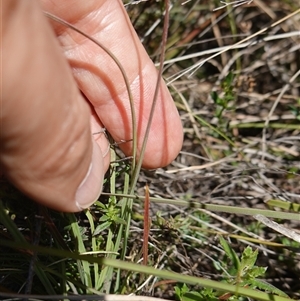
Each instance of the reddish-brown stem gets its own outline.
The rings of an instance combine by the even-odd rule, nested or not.
[[[145,192],[144,211],[144,223],[143,242],[143,264],[146,265],[147,265],[148,261],[148,242],[150,229],[149,224],[150,224],[149,213],[150,205],[149,192],[149,188],[147,184],[146,184],[145,188]]]

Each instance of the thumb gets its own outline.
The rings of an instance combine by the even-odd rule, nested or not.
[[[107,150],[107,142],[104,135],[96,144],[91,134],[90,124],[92,119],[90,109],[77,87],[67,62],[62,54],[56,38],[36,1],[18,1],[12,0],[2,2],[2,53],[3,57],[2,70],[3,74],[1,100],[0,163],[4,174],[11,180],[13,184],[30,197],[47,206],[58,210],[71,212],[80,210],[87,207],[98,198],[102,188],[103,178],[108,158],[104,161],[101,149]]]

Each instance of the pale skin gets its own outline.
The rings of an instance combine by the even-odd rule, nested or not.
[[[2,173],[18,188],[37,202],[60,211],[73,212],[89,207],[97,198],[101,192],[104,175],[109,166],[110,156],[107,152],[109,145],[105,135],[101,133],[92,135],[105,127],[116,142],[130,141],[132,137],[131,114],[128,96],[124,80],[117,66],[107,54],[96,45],[72,30],[50,20],[43,14],[44,10],[72,24],[101,42],[116,56],[125,69],[132,91],[137,119],[138,137],[138,154],[141,147],[148,120],[158,72],[140,42],[131,24],[120,0],[91,0],[87,1],[75,0],[1,0],[2,27],[1,40],[2,59],[1,96],[0,160]],[[143,160],[143,167],[152,169],[167,165],[176,157],[182,146],[182,127],[176,107],[164,82],[162,81],[148,142]],[[119,145],[126,156],[130,156],[132,152],[132,142],[124,142]]]

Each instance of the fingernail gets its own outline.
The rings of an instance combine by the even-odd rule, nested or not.
[[[93,144],[93,151],[91,164],[85,177],[79,186],[76,193],[75,198],[76,205],[80,211],[89,207],[97,200],[100,195],[102,191],[103,180],[104,174],[103,162],[102,153],[99,147],[96,142],[92,138]]]

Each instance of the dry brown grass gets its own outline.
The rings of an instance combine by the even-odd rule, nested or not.
[[[181,5],[184,1],[173,2],[169,34],[169,46],[164,74],[181,114],[185,136],[182,152],[171,166],[152,173],[144,172],[142,180],[150,183],[151,196],[174,199],[186,199],[197,202],[233,206],[246,208],[269,209],[268,202],[272,200],[281,200],[300,204],[300,125],[299,121],[300,97],[300,51],[300,13],[273,27],[275,22],[296,11],[298,7],[291,2],[265,1],[255,1],[249,4],[212,11],[219,5],[217,1],[191,1]],[[151,234],[153,245],[153,262],[159,266],[168,266],[181,273],[202,276],[220,280],[221,276],[213,262],[224,257],[218,245],[217,233],[237,234],[272,242],[282,243],[285,237],[270,228],[261,225],[251,216],[217,213],[192,208],[188,209],[171,205],[152,204],[153,218],[159,209],[168,223],[164,228],[154,224]],[[268,266],[267,281],[287,292],[295,298],[300,296],[299,279],[300,275],[299,250],[257,244],[238,238],[228,238],[234,248],[240,252],[249,244],[260,249],[259,265]],[[161,25],[156,15],[158,3],[148,1],[135,5],[128,6],[129,13],[145,46],[156,61],[159,53],[159,40]],[[221,99],[226,96],[222,83],[230,71],[235,75],[232,84],[232,99],[219,118],[216,116],[219,108],[210,95],[214,90]],[[235,47],[207,61],[195,72],[192,67],[216,53],[218,48],[230,46],[265,28],[269,28],[263,33],[248,41],[249,45],[239,48]],[[166,284],[147,286],[153,294],[166,297],[169,293]],[[299,233],[300,221],[280,221],[281,225]],[[185,220],[191,224],[186,234],[182,229]],[[232,143],[226,140],[207,124],[221,131]],[[205,121],[195,119],[195,114]],[[135,207],[139,212],[139,204]]]

